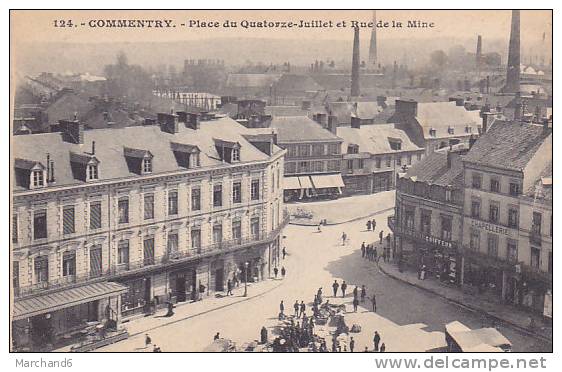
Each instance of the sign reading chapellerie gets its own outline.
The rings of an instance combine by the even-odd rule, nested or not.
[[[471,227],[478,228],[478,229],[490,232],[504,235],[509,236],[510,234],[510,229],[507,228],[502,226],[497,225],[482,221],[474,220],[472,218],[471,223]]]

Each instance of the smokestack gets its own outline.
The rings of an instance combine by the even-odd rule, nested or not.
[[[503,93],[516,93],[520,91],[520,10],[512,10],[511,29],[508,54],[507,72],[506,79],[506,84],[503,89]]]
[[[372,18],[373,25],[371,33],[371,36],[369,50],[369,62],[370,66],[375,66],[376,68],[377,58],[377,47],[376,26],[376,10],[373,10],[373,20]]]
[[[482,59],[482,36],[480,35],[479,34],[477,39],[476,58],[476,65],[479,69]]]
[[[354,32],[353,51],[352,60],[351,93],[350,92],[351,97],[359,97],[360,93],[359,82],[359,69],[360,65],[359,44],[359,27],[355,27]]]

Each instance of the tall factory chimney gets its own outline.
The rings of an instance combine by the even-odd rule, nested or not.
[[[507,69],[506,84],[503,89],[503,93],[516,93],[520,91],[520,10],[512,10],[511,31],[509,45]]]
[[[480,35],[479,34],[477,39],[476,56],[476,64],[477,68],[479,68],[481,64],[482,60],[482,36]]]
[[[377,51],[376,20],[376,10],[373,10],[373,20],[372,18],[373,25],[371,33],[371,36],[369,50],[369,64],[371,67],[377,65]]]
[[[360,49],[359,42],[359,27],[355,27],[354,30],[353,53],[352,60],[352,68],[351,85],[351,89],[350,96],[353,98],[359,97],[360,93],[359,80],[360,58],[359,47]]]

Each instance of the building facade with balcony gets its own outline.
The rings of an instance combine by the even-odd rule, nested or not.
[[[345,185],[345,194],[367,194],[390,190],[395,188],[395,181],[397,175],[418,162],[426,155],[424,149],[417,146],[411,141],[403,130],[396,129],[393,124],[360,125],[358,121],[352,120],[352,127],[337,127],[337,136],[343,139],[343,151],[342,174]]]
[[[167,301],[178,302],[194,300],[201,296],[224,290],[228,279],[255,281],[266,278],[279,261],[279,237],[286,220],[283,208],[282,182],[285,151],[276,145],[274,136],[254,135],[252,131],[227,118],[202,118],[194,113],[159,114],[158,125],[85,131],[79,121],[61,121],[61,132],[14,137],[14,180],[12,198],[12,288],[14,296],[12,318],[14,346],[36,348],[70,337],[92,322],[119,322],[124,317],[151,310]]]
[[[393,249],[395,258],[401,266],[413,268],[421,272],[421,268],[425,266],[424,275],[431,275],[447,282],[460,283],[461,277],[459,249],[459,243],[462,237],[462,212],[463,206],[462,163],[459,156],[464,150],[450,150],[444,149],[429,155],[422,161],[414,165],[405,173],[400,174],[397,181],[395,215],[389,218],[389,226],[394,234]]]
[[[548,263],[552,252],[551,238],[548,234],[552,216],[552,201],[548,199],[536,199],[534,189],[542,178],[550,178],[550,191],[552,177],[541,177],[552,165],[552,133],[548,125],[501,121],[496,121],[487,132],[478,139],[463,160],[465,193],[463,219],[464,228],[462,240],[464,263],[463,285],[473,285],[480,292],[487,292],[505,302],[530,308],[541,309],[544,304],[544,295],[551,285],[551,276]]]
[[[272,117],[271,127],[277,131],[279,146],[286,149],[284,186],[285,192],[285,201],[298,200],[322,197],[339,197],[345,185],[341,176],[341,164],[342,160],[341,145],[343,140],[330,131],[324,128],[317,122],[305,116],[291,116],[281,117]]]

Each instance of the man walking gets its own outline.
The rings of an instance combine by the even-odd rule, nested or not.
[[[349,347],[350,345],[350,352],[353,352],[354,350],[355,342],[352,336],[350,339]]]
[[[347,287],[346,281],[344,280],[341,286],[342,296],[343,299],[345,296],[345,294]]]
[[[147,345],[150,345],[152,341],[151,340],[150,336],[147,334],[145,334],[145,348],[149,346]]]
[[[377,294],[373,293],[372,300],[371,298],[373,312],[377,313],[376,312],[377,306],[376,299],[376,295]]]
[[[375,232],[376,224],[376,223],[375,219],[372,219],[372,231]]]
[[[295,317],[299,317],[299,305],[298,300],[296,300],[294,306],[293,304],[294,310],[294,315]]]
[[[365,242],[363,242],[361,246],[362,259],[363,258],[365,258],[366,250]]]
[[[286,256],[286,249],[284,246],[282,250],[282,254],[283,260],[284,260]]]
[[[380,242],[381,246],[383,242],[383,230],[381,230],[379,234]]]
[[[283,267],[282,266],[281,273],[283,280],[286,274],[286,269]]]
[[[354,312],[357,312],[358,307],[359,303],[359,301],[357,297],[355,297],[353,301],[353,304]]]
[[[344,246],[347,240],[347,235],[344,231],[342,234],[342,246]]]
[[[367,231],[371,231],[371,224],[372,226],[371,220],[368,220],[366,224],[367,228]]]
[[[275,279],[277,279],[278,273],[278,269],[276,266],[273,271],[274,271],[274,275]]]
[[[375,331],[374,338],[373,337],[374,347],[374,351],[377,352],[379,351],[379,344],[381,339],[379,334],[378,331]]]
[[[339,287],[339,284],[336,279],[332,285],[333,291],[333,297],[336,297],[337,296],[337,292]]]
[[[300,311],[299,318],[302,315],[304,318],[305,309],[306,311],[306,304],[305,306],[304,301],[301,301],[300,307]]]
[[[279,306],[280,312],[280,316],[283,316],[284,314],[284,308],[285,310],[283,301],[282,299]]]
[[[229,278],[227,281],[227,296],[229,295],[233,295],[232,291],[233,285],[231,280]]]
[[[365,299],[366,295],[366,289],[365,285],[362,285],[361,292],[361,303],[363,303]]]
[[[386,347],[384,342],[383,344],[382,342],[380,349],[381,354],[383,352],[385,352]]]
[[[359,298],[358,297],[358,288],[356,285],[353,291],[354,300],[355,299]]]

